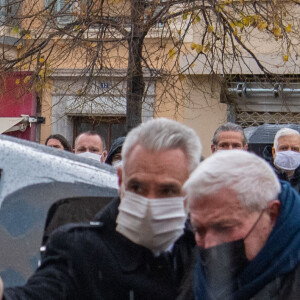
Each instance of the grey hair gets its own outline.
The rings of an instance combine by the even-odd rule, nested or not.
[[[123,166],[125,166],[130,152],[135,145],[140,145],[144,148],[151,151],[161,151],[180,148],[184,152],[189,164],[189,172],[192,172],[198,165],[200,161],[202,148],[200,139],[194,130],[176,121],[164,118],[157,118],[159,119],[154,119],[141,124],[137,127],[131,130],[127,136],[123,145],[122,154]]]
[[[273,145],[275,149],[275,153],[277,151],[278,143],[278,139],[281,137],[286,136],[297,135],[299,138],[300,140],[300,133],[296,130],[289,128],[283,128],[278,131],[277,132],[274,138],[274,142]]]
[[[184,185],[183,190],[187,193],[189,201],[194,198],[197,201],[201,201],[201,198],[215,193],[224,188],[227,188],[236,193],[241,205],[249,211],[258,211],[267,207],[268,202],[277,199],[281,189],[279,181],[271,166],[264,160],[254,154],[245,151],[235,150],[218,152],[205,160],[198,167],[191,175]]]
[[[244,132],[243,128],[239,125],[234,123],[228,122],[227,123],[218,127],[215,132],[213,136],[212,143],[213,145],[217,145],[219,141],[219,134],[222,132],[226,132],[230,131],[239,132],[242,134],[242,142],[244,147],[247,143],[247,139]]]

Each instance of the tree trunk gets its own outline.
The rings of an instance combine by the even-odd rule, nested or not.
[[[126,106],[126,127],[128,132],[142,122],[142,104],[145,85],[144,80],[142,68],[142,53],[144,38],[143,26],[144,8],[145,0],[132,0],[131,17],[132,21],[130,37],[129,36],[128,45],[129,54],[128,61],[127,79]]]

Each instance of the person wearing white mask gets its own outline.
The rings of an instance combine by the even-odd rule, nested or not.
[[[218,127],[215,132],[213,136],[211,147],[211,152],[214,153],[217,151],[228,150],[234,150],[232,149],[241,150],[246,150],[247,152],[248,148],[247,139],[244,133],[243,129],[240,125],[229,122],[227,122],[227,123]]]
[[[181,293],[182,284],[190,273],[193,263],[193,252],[196,247],[192,229],[187,216],[187,204],[182,186],[199,163],[202,149],[199,138],[194,130],[175,121],[162,118],[152,120],[140,125],[129,132],[122,147],[122,165],[117,168],[119,183],[119,198],[115,199],[98,214],[90,225],[70,225],[59,230],[50,237],[40,267],[23,287],[4,289],[4,300],[40,300],[86,299],[93,300],[99,299],[146,300],[175,300]]]
[[[123,144],[125,140],[125,137],[123,136],[121,137],[120,137],[115,140],[114,141],[108,154],[106,158],[105,163],[111,165],[115,167],[118,167],[122,162],[122,155],[121,153]]]
[[[105,160],[107,155],[107,151],[105,149],[105,142],[103,138],[96,132],[92,131],[82,132],[79,136],[78,135],[75,141],[74,153],[81,156],[96,160],[102,162],[106,161]]]
[[[282,128],[277,132],[275,136],[272,150],[274,169],[280,179],[289,181],[294,188],[300,193],[300,133],[296,130],[289,128]]]

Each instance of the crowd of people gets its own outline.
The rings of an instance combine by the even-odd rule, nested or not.
[[[119,196],[98,213],[91,224],[70,224],[57,229],[49,239],[41,265],[24,286],[3,289],[4,300],[91,299],[188,299],[298,299],[300,295],[300,198],[299,193],[300,135],[297,131],[287,128],[279,130],[274,139],[272,163],[248,151],[247,140],[243,130],[238,124],[228,123],[219,127],[214,134],[211,147],[212,155],[201,161],[202,148],[200,139],[194,130],[175,121],[159,118],[142,124],[130,131],[127,136],[117,139],[113,144],[108,154],[102,137],[92,132],[83,133],[76,138],[73,153],[94,153],[93,158],[117,167]],[[46,145],[69,151],[64,138],[54,134],[46,140]]]
[[[112,145],[109,153],[107,153],[105,140],[101,135],[94,131],[86,131],[77,136],[75,140],[75,145],[73,151],[71,145],[66,139],[66,138],[59,134],[50,135],[45,141],[45,145],[51,147],[61,150],[67,150],[65,151],[73,152],[77,155],[88,158],[93,159],[100,162],[104,162],[110,165],[116,166],[120,163],[121,159],[121,151],[122,147],[125,137],[120,137],[115,140]]]

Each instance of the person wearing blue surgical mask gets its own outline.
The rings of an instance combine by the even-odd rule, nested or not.
[[[274,169],[280,179],[289,181],[294,188],[300,193],[300,136],[299,132],[293,129],[289,128],[282,128],[276,133],[272,150],[272,153],[274,161]]]

